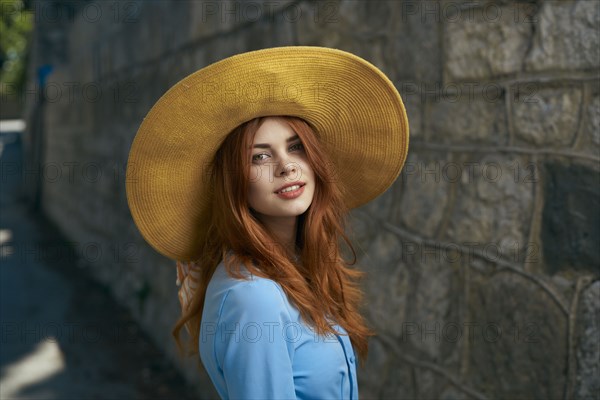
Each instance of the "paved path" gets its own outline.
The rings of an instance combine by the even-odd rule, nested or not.
[[[0,137],[4,142],[0,147],[0,399],[61,399],[193,399],[194,394],[174,368],[133,321],[125,309],[112,300],[105,288],[91,280],[75,263],[56,262],[65,255],[58,256],[54,249],[66,249],[66,240],[43,217],[33,215],[20,198],[20,175],[11,169],[21,163],[20,140],[7,143],[5,135]]]

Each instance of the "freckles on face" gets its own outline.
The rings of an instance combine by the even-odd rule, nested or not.
[[[315,184],[313,171],[307,160],[305,151],[301,140],[291,127],[284,120],[277,118],[266,118],[256,133],[252,146],[251,157],[251,166],[248,199],[249,206],[257,212],[261,218],[278,217],[295,217],[305,212],[312,202]],[[281,195],[276,192],[283,187],[295,183],[301,188]]]

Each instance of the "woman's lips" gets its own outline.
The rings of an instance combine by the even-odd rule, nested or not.
[[[301,185],[298,189],[286,192],[280,192],[276,193],[278,197],[285,199],[293,199],[298,197],[303,193],[305,185]]]

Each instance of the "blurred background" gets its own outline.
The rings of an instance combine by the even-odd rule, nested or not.
[[[408,111],[411,132],[409,156],[401,176],[383,196],[350,214],[349,232],[358,251],[358,267],[365,270],[365,316],[379,335],[371,339],[368,363],[358,369],[360,397],[399,399],[599,399],[600,391],[600,2],[594,0],[284,1],[1,1],[0,63],[1,289],[0,397],[57,399],[216,398],[211,382],[195,358],[179,359],[170,332],[179,315],[175,263],[154,252],[142,239],[129,214],[125,193],[125,170],[129,148],[142,119],[159,97],[180,79],[209,64],[240,52],[285,45],[315,45],[343,49],[365,58],[385,72],[400,91]]]

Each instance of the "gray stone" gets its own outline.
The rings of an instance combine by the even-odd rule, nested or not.
[[[375,322],[377,326],[384,328],[387,334],[397,337],[401,335],[400,325],[396,322],[405,319],[406,299],[409,287],[408,271],[403,261],[403,241],[396,234],[389,232],[367,211],[363,208],[362,212],[352,214],[347,231],[357,250],[358,266],[367,273],[363,282],[365,293],[369,306],[367,310],[368,319]],[[390,318],[391,312],[394,318]],[[351,254],[345,256],[350,258]]]
[[[454,164],[462,171],[461,178],[456,187],[456,198],[446,230],[442,234],[442,238],[457,245],[465,245],[470,249],[482,251],[492,261],[498,258],[518,263],[539,261],[539,254],[523,260],[528,253],[523,250],[528,247],[529,224],[533,211],[533,191],[537,176],[537,166],[521,156],[502,157],[498,155],[464,157]]]
[[[600,24],[600,7],[597,1],[579,0],[581,1],[550,1],[541,3],[541,10],[535,17],[536,23],[535,36],[531,50],[527,56],[525,64],[527,70],[534,71],[565,69],[575,69],[596,68],[600,66],[600,36],[597,29]]]
[[[300,5],[290,0],[279,1],[275,2],[267,0],[250,2],[230,1],[215,2],[205,1],[182,2],[185,6],[184,8],[190,17],[189,30],[183,30],[188,40],[201,40],[212,39],[216,36],[258,23],[262,21],[272,24],[281,21],[288,21],[292,22],[297,18],[301,18]],[[177,23],[170,23],[172,27],[177,27]]]
[[[87,21],[79,14],[80,18],[75,18],[73,22],[72,30],[78,32],[78,35],[71,35],[68,43],[69,53],[73,59],[74,65],[78,66],[75,73],[79,80],[86,82],[90,82],[94,80],[94,71],[95,73],[94,58],[90,53],[91,49],[97,50],[98,38],[90,41],[90,37],[94,37],[98,24],[92,24]],[[96,3],[96,6],[102,8],[102,13],[104,13],[105,3]]]
[[[164,87],[160,82],[161,77],[158,63],[144,68],[136,69],[133,73],[130,80],[126,80],[127,84],[122,85],[122,91],[124,98],[123,105],[129,109],[134,118],[132,118],[136,123],[136,129],[130,134],[135,134],[143,119],[154,104],[164,93],[160,90]],[[133,102],[129,102],[125,99],[132,97]]]
[[[410,279],[408,270],[406,264],[398,262],[385,262],[371,257],[361,259],[360,265],[367,273],[364,282],[365,296],[369,305],[367,312],[369,321],[373,321],[377,327],[380,327],[386,331],[380,333],[396,338],[400,338],[402,334],[402,326],[400,321],[406,321],[407,303],[407,297],[410,290]],[[398,243],[397,239],[390,238]]]
[[[568,146],[572,143],[578,127],[579,119],[579,111],[582,99],[582,90],[576,87],[552,88],[539,88],[536,84],[535,88],[529,87],[530,94],[515,101],[513,106],[516,142],[530,144],[538,146],[563,147]]]
[[[375,220],[366,212],[350,212],[347,219],[346,233],[355,246],[355,250],[357,253],[357,258],[360,258],[363,254],[365,248],[368,248],[373,233],[379,229],[379,223]],[[343,253],[345,258],[351,259],[352,253],[344,248]]]
[[[577,328],[577,347],[576,351],[577,369],[575,391],[575,397],[579,399],[592,400],[598,399],[600,391],[600,374],[598,361],[600,357],[600,281],[596,281],[581,293],[579,308]]]
[[[408,364],[393,354],[388,353],[388,361],[385,367],[387,373],[379,378],[380,385],[378,394],[375,398],[384,399],[394,399],[398,398],[417,399],[417,383],[414,379],[415,367]]]
[[[281,14],[274,22],[270,23],[266,21],[259,21],[252,24],[248,27],[243,48],[247,51],[265,48],[283,46],[289,46],[294,44],[294,38],[293,34],[297,21],[291,21]]]
[[[386,47],[387,62],[390,66],[389,73],[392,79],[402,85],[414,84],[420,89],[423,85],[441,81],[441,63],[442,55],[440,49],[440,32],[439,15],[427,13],[426,8],[436,4],[432,2],[423,3],[417,2],[400,2],[392,1],[387,3],[390,7],[389,11],[392,20],[387,33],[389,37]],[[380,4],[380,2],[370,2],[374,4]]]
[[[544,196],[545,200],[542,216],[542,231],[543,255],[548,273],[553,274],[561,270],[570,269],[589,271],[598,274],[600,270],[600,250],[597,239],[600,235],[600,187],[598,183],[598,170],[571,162],[557,162],[553,163],[547,162],[544,167]]]
[[[397,207],[392,208],[389,220],[391,224],[405,227],[412,231],[427,237],[435,236],[444,216],[444,212],[449,204],[450,183],[444,171],[444,167],[449,159],[440,160],[440,154],[434,152],[430,153],[410,152],[400,177],[406,189],[401,192],[401,199]]]
[[[459,86],[455,93],[451,94],[449,89],[440,88],[440,92],[429,98],[425,128],[427,140],[437,143],[470,144],[507,144],[508,138],[504,100],[504,94],[502,88],[497,85],[493,86],[487,85],[476,92],[472,87]]]
[[[465,326],[463,339],[469,343],[468,366],[462,365],[468,371],[466,379],[473,385],[492,398],[510,399],[519,398],[562,398],[566,377],[564,373],[564,363],[566,358],[567,318],[542,288],[530,280],[508,271],[487,277],[474,277],[471,284],[468,320],[463,322],[470,324]]]
[[[532,30],[531,23],[514,18],[515,14],[524,6],[517,4],[506,6],[482,7],[468,12],[464,11],[444,19],[444,56],[446,60],[444,67],[445,81],[466,80],[474,80],[493,77],[518,72],[521,68],[521,61],[527,51]]]
[[[358,211],[363,212],[371,216],[375,219],[381,221],[381,220],[385,221],[387,217],[397,209],[398,205],[399,192],[401,189],[401,181],[396,180],[387,190],[372,201],[356,209]]]
[[[423,125],[423,106],[421,100],[421,93],[410,91],[411,92],[402,91],[403,82],[396,83],[396,88],[399,90],[406,110],[409,123],[409,128],[410,140],[413,144],[416,141],[423,140],[422,123]]]
[[[214,63],[230,56],[243,52],[248,42],[248,39],[244,37],[229,35],[218,36],[218,37],[202,46],[205,50],[205,55],[206,65]],[[203,65],[198,67],[205,66]]]
[[[448,386],[447,388],[443,390],[439,398],[441,400],[462,400],[466,398],[464,393],[453,386]]]
[[[459,317],[459,297],[454,294],[462,292],[460,280],[459,266],[446,261],[443,252],[436,248],[419,247],[410,268],[411,275],[410,292],[407,315],[407,319],[402,321],[402,341],[405,341],[420,354],[420,358],[454,370],[458,368],[456,353],[462,346],[454,340],[455,325]]]
[[[415,399],[415,382],[413,378],[413,368],[402,360],[394,353],[389,351],[388,347],[376,338],[372,338],[369,342],[369,353],[366,364],[368,367],[360,370],[358,373],[360,398],[398,398]]]
[[[224,2],[219,3],[215,2],[199,2],[193,1],[188,3],[189,5],[188,10],[190,18],[189,30],[188,35],[191,40],[201,40],[209,38],[210,36],[225,32],[235,25],[235,18],[231,15],[226,16],[223,8],[228,4]]]
[[[125,29],[131,36],[135,45],[131,47],[131,52],[128,56],[130,62],[143,63],[149,60],[156,60],[165,52],[164,42],[162,36],[162,29],[164,15],[165,11],[158,2],[145,2],[141,3],[126,3],[122,4],[121,13],[120,17]],[[139,16],[133,13],[139,7]]]
[[[417,398],[422,399],[430,399],[439,398],[440,395],[439,390],[440,386],[435,384],[439,380],[439,375],[428,369],[422,368],[416,368],[415,371],[415,376],[417,384]]]
[[[588,105],[586,109],[587,116],[586,121],[586,128],[587,134],[591,136],[592,142],[596,146],[600,145],[600,94],[596,94],[593,98]]]
[[[390,13],[394,7],[392,2],[334,1],[327,2],[308,2],[300,4],[302,18],[298,18],[294,23],[299,45],[315,45],[335,48],[350,52],[369,61],[388,75],[393,75],[396,70],[395,66],[389,62],[387,57],[389,52],[387,47],[386,28],[392,19]],[[356,21],[366,20],[378,22],[375,24],[356,24]],[[365,40],[355,40],[360,34]]]
[[[287,46],[296,45],[296,27],[300,18],[306,18],[306,16],[301,16],[300,5],[296,4],[294,6],[290,6],[290,10],[292,10],[289,15],[285,12],[281,12],[279,18],[276,17],[270,28],[269,34],[273,37],[273,47],[280,46]]]
[[[178,73],[179,65],[180,65],[179,61],[173,57],[166,57],[161,59],[158,63],[158,71],[161,78],[158,84],[162,85],[162,92],[164,93],[170,88],[177,83],[180,79],[185,77]]]
[[[304,1],[298,4],[302,16],[295,25],[296,29],[297,44],[302,45],[318,45],[328,47],[338,47],[341,34],[340,33],[341,26],[340,22],[339,9],[340,6],[338,1],[324,2],[310,2]]]
[[[598,82],[594,82],[589,86],[593,89],[590,94],[586,104],[583,107],[583,115],[580,136],[577,146],[577,150],[581,151],[596,157],[600,157],[600,86]]]
[[[353,33],[367,36],[377,34],[388,34],[390,25],[394,19],[394,13],[398,8],[396,2],[390,1],[370,2],[351,0],[342,1],[337,4],[333,2],[329,5],[322,4],[321,7],[323,18],[327,12],[330,20],[335,16],[339,17],[340,25],[347,27],[354,27]],[[331,10],[325,10],[327,8]]]

